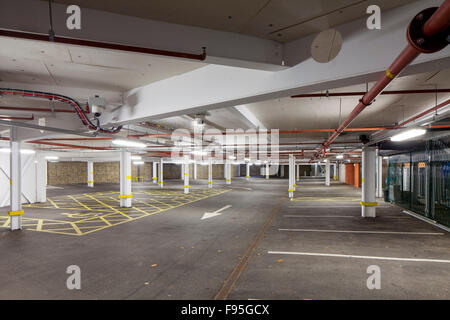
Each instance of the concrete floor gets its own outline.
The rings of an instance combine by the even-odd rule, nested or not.
[[[164,189],[186,201],[179,206],[93,232],[80,235],[69,235],[27,230],[12,232],[0,226],[0,299],[212,299],[216,297],[234,299],[449,299],[450,263],[444,261],[378,260],[373,257],[450,260],[450,236],[445,231],[402,213],[402,209],[381,202],[376,219],[360,219],[360,191],[350,186],[335,183],[330,187],[323,186],[323,180],[305,180],[298,184],[294,201],[287,200],[287,180],[234,179],[230,187],[216,180],[213,188],[228,191],[189,202],[191,198],[182,198],[182,181],[167,181]],[[48,198],[53,198],[118,191],[118,185],[100,185],[91,190],[84,186],[65,186],[61,189],[48,189]],[[81,269],[81,290],[67,290],[66,285],[66,267],[77,264]],[[56,219],[65,210],[53,208],[25,208],[25,215],[35,218]],[[381,290],[369,290],[366,286],[368,265],[378,265],[381,270]],[[152,184],[133,184],[134,193],[148,191],[149,200],[158,187]],[[192,181],[192,196],[205,190],[206,182]],[[204,212],[213,212],[229,205],[220,215],[202,220]],[[329,256],[331,254],[364,256],[364,258]],[[1,208],[0,215],[4,216],[8,208]],[[322,257],[310,254],[327,254]]]

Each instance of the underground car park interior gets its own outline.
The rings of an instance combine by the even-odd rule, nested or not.
[[[289,318],[300,305],[315,312],[326,312],[315,301],[325,304],[331,300],[400,300],[450,300],[450,51],[449,46],[450,0],[408,0],[340,1],[269,0],[229,1],[0,0],[0,272],[0,300],[142,300],[172,319]]]

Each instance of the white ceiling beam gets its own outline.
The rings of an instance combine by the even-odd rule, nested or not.
[[[428,0],[417,2],[383,13],[382,29],[372,31],[365,28],[365,23],[357,28],[361,21],[344,24],[337,28],[345,35],[341,53],[329,63],[318,63],[310,57],[302,56],[299,63],[289,69],[273,72],[232,67],[220,65],[210,65],[190,72],[129,91],[124,98],[125,104],[112,114],[105,114],[104,123],[124,123],[145,120],[151,120],[227,107],[280,98],[296,94],[312,92],[376,81],[407,44],[405,33],[411,19],[426,6],[439,5],[441,1]],[[422,54],[404,71],[403,75],[413,74],[441,69],[450,67],[450,46],[441,51],[433,54]],[[307,46],[310,38],[304,40],[303,46]],[[301,44],[297,41],[296,46]]]
[[[89,40],[165,50],[197,54],[201,54],[202,47],[206,47],[207,57],[205,63],[219,64],[266,70],[277,70],[284,69],[282,58],[282,44],[274,41],[233,33],[139,18],[85,8],[81,8],[81,30],[68,30],[66,26],[66,20],[68,16],[66,12],[67,5],[53,3],[53,17],[54,29],[57,36],[61,36]],[[4,2],[0,11],[0,28],[44,34],[48,34],[49,24],[48,1],[24,0],[17,0]]]

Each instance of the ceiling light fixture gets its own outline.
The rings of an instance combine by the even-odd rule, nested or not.
[[[142,157],[140,156],[131,156],[131,160],[142,160]]]
[[[144,161],[134,161],[133,164],[136,165],[143,165],[144,163]]]
[[[141,148],[145,148],[146,146],[146,144],[140,142],[136,142],[127,140],[118,139],[114,139],[113,141],[112,139],[112,143],[119,146],[132,147]]]
[[[336,158],[338,159],[342,159],[345,157],[342,155],[337,155]]]
[[[45,156],[45,159],[48,160],[57,160],[60,158],[56,156]]]
[[[406,131],[391,137],[391,141],[396,141],[394,142],[402,141],[414,138],[425,134],[427,130],[423,129],[412,129],[407,131]]]

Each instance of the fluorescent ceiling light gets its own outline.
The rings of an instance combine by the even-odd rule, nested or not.
[[[131,156],[131,160],[142,160],[142,157],[140,156]]]
[[[111,142],[116,145],[128,147],[145,148],[146,146],[146,144],[139,142],[132,141],[119,139],[115,139]]]
[[[244,160],[248,162],[249,160],[250,162],[250,158],[245,158]]]
[[[200,155],[202,156],[207,155],[207,151],[195,150],[191,152],[191,154],[196,155]]]
[[[402,141],[414,138],[425,134],[427,130],[423,129],[412,129],[407,131],[406,131],[391,137],[391,141]]]
[[[134,161],[133,164],[136,165],[143,165],[144,163],[144,161]]]
[[[338,159],[342,159],[345,157],[342,155],[337,155],[336,158]]]
[[[234,160],[237,158],[234,156],[229,156],[229,159]]]
[[[35,152],[34,150],[28,149],[21,149],[20,152],[22,154],[34,154]],[[1,147],[0,152],[5,153],[9,153],[12,151],[8,148],[2,148]]]
[[[57,160],[60,158],[56,156],[45,156],[45,159],[48,160]]]

